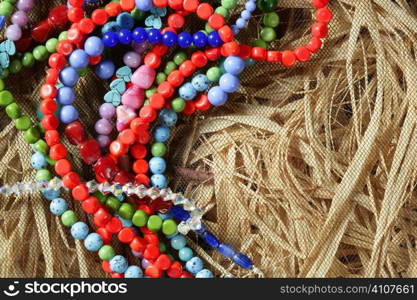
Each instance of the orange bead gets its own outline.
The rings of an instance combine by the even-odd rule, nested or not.
[[[135,133],[130,129],[125,129],[119,133],[118,140],[124,144],[129,145],[131,145],[135,142],[136,138]]]
[[[104,8],[109,17],[114,17],[118,15],[122,12],[122,9],[119,3],[115,2],[111,2],[107,4]]]
[[[172,9],[177,11],[182,9],[183,7],[183,0],[168,0],[168,4]]]
[[[204,52],[200,51],[197,51],[192,54],[191,59],[192,62],[196,67],[201,68],[205,66],[208,62],[208,58],[206,56]]]
[[[91,16],[92,21],[97,25],[103,25],[107,22],[108,18],[107,12],[103,9],[98,9],[94,10]]]
[[[174,93],[174,87],[167,81],[163,81],[165,82],[160,83],[157,90],[158,93],[165,98],[170,98]],[[161,109],[163,106],[162,104],[162,106]]]
[[[306,46],[309,51],[313,53],[315,53],[320,50],[322,46],[322,42],[319,38],[315,37],[312,37],[308,44]]]
[[[70,189],[72,189],[76,187],[80,182],[80,179],[78,175],[74,172],[70,172],[65,175],[64,175],[62,179],[64,186]]]
[[[129,227],[125,227],[119,231],[118,236],[117,236],[120,241],[120,242],[125,243],[131,243],[136,235],[135,231],[131,228]]]
[[[143,119],[141,118],[136,118],[132,120],[130,124],[130,128],[132,129],[135,134],[139,134],[137,133],[144,131],[142,130],[147,130],[149,126],[149,123]]]
[[[123,155],[127,153],[128,149],[128,146],[120,141],[118,140],[116,140],[112,142],[109,147],[110,153],[118,157]]]
[[[238,56],[240,52],[240,48],[238,43],[235,41],[231,41],[233,42],[228,42],[222,45],[221,49],[221,53],[224,57],[233,56]]]
[[[135,1],[133,0],[120,0],[120,5],[123,11],[132,11],[135,7]]]
[[[309,60],[311,56],[311,54],[307,47],[297,47],[294,52],[299,62],[305,62]]]
[[[149,100],[149,104],[152,108],[157,109],[161,109],[164,107],[165,103],[165,99],[161,94],[157,93],[154,93]]]
[[[179,29],[183,27],[185,23],[185,18],[181,15],[177,13],[172,13],[168,18],[168,25],[173,28],[175,29]]]
[[[319,22],[327,23],[331,20],[333,15],[332,14],[331,10],[330,10],[327,8],[322,8],[318,10],[317,9],[316,16],[316,20]]]
[[[184,0],[183,3],[183,7],[185,11],[190,12],[194,12],[196,11],[199,4],[199,0]]]
[[[224,24],[224,19],[222,15],[215,13],[211,15],[208,20],[208,23],[211,28],[216,30],[221,28]]]
[[[155,7],[162,8],[166,7],[168,4],[168,0],[153,0],[153,3]]]
[[[78,26],[80,30],[83,34],[89,34],[93,31],[95,27],[94,23],[91,19],[87,18],[83,18],[78,24]]]
[[[89,195],[89,191],[87,186],[84,184],[79,184],[71,191],[73,198],[79,201],[83,201],[87,199]]]
[[[197,7],[197,11],[196,12],[198,17],[203,20],[208,20],[208,18],[212,15],[214,10],[212,6],[208,3],[202,3]]]
[[[147,122],[150,123],[156,119],[157,115],[157,113],[155,109],[148,105],[149,106],[145,106],[140,109],[139,116]]]
[[[195,108],[201,111],[205,111],[209,109],[212,106],[208,99],[208,96],[204,94],[200,94],[194,102],[194,104]]]
[[[56,144],[50,148],[49,154],[50,158],[56,161],[60,160],[65,158],[67,154],[67,150],[65,146],[61,144]]]
[[[227,25],[223,26],[218,30],[218,33],[223,42],[227,43],[232,41],[234,36],[232,29]]]
[[[59,143],[60,139],[60,138],[59,134],[57,130],[47,130],[45,133],[45,140],[48,145],[48,146],[52,146]]]
[[[327,36],[328,32],[328,27],[326,23],[323,23],[319,22],[314,24],[313,24],[312,28],[312,32],[311,30],[313,36],[319,38],[324,38]]]
[[[285,67],[290,67],[294,65],[297,59],[296,56],[293,51],[287,50],[282,52],[282,65],[287,66]]]
[[[184,77],[188,77],[194,73],[196,69],[196,67],[191,60],[186,60],[179,66],[179,70],[182,74]]]
[[[68,9],[67,14],[69,20],[73,23],[78,23],[84,16],[84,12],[82,8],[78,7],[72,7]]]
[[[147,150],[145,146],[140,144],[135,144],[130,148],[130,152],[132,156],[136,159],[141,159],[145,158],[147,154]]]
[[[162,277],[162,270],[155,266],[151,265],[145,269],[145,275],[151,278],[158,278]]]
[[[161,63],[161,59],[160,56],[159,56],[153,52],[148,52],[150,53],[147,53],[144,59],[144,63],[149,67],[155,69],[159,67]]]
[[[180,71],[178,70],[174,70],[168,75],[167,80],[172,86],[176,87],[180,86],[183,82],[184,81],[184,77]]]
[[[145,174],[147,173],[149,169],[147,161],[143,159],[139,159],[134,162],[132,167],[133,171],[137,174]]]
[[[64,159],[61,159],[61,160],[56,161],[54,168],[56,172],[58,175],[63,176],[70,172],[72,169],[71,164],[68,160]]]

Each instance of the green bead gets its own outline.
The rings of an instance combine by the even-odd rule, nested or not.
[[[5,88],[5,84],[3,80],[1,78],[0,81],[0,91],[3,91]]]
[[[6,1],[4,1],[0,3],[0,16],[6,16],[6,17],[10,16],[13,11],[13,5],[10,3]]]
[[[16,58],[11,61],[9,65],[9,70],[12,74],[16,74],[16,73],[20,72],[23,66],[21,60]]]
[[[142,210],[136,210],[132,218],[132,222],[135,226],[140,227],[145,226],[147,223],[148,219],[148,215]]]
[[[41,45],[39,45],[33,49],[33,54],[35,59],[39,61],[43,61],[47,59],[49,55],[47,50],[45,46]]]
[[[147,224],[148,229],[152,231],[156,232],[160,230],[162,226],[162,219],[157,215],[153,215],[149,217]]]
[[[31,144],[32,144],[38,141],[40,137],[40,132],[38,128],[33,127],[28,129],[24,132],[23,138],[24,136],[25,141]]]
[[[171,261],[175,261],[175,259],[173,255],[168,253],[169,254],[167,254]]]
[[[106,201],[106,206],[110,208],[112,211],[116,211],[120,208],[121,204],[120,200],[113,196],[109,196]]]
[[[30,128],[31,125],[32,127],[32,121],[27,116],[23,116],[15,120],[15,125],[18,130],[23,131],[24,131]]]
[[[132,205],[128,203],[123,203],[120,207],[118,211],[119,215],[123,218],[126,219],[131,220],[134,214],[134,210],[135,211]]]
[[[146,98],[150,98],[151,96],[157,92],[157,88],[153,88],[146,90],[145,94]]]
[[[64,31],[60,33],[58,37],[59,42],[60,41],[67,40],[67,31]]]
[[[107,200],[107,198],[104,194],[99,191],[95,191],[95,192],[91,194],[98,199],[101,204],[105,204]]]
[[[173,58],[174,63],[178,66],[182,64],[186,59],[187,61],[187,54],[184,52],[179,52],[175,54]]]
[[[108,261],[112,259],[115,255],[115,251],[112,246],[107,245],[103,245],[99,250],[98,253],[99,257],[101,260]]]
[[[280,18],[278,14],[274,12],[272,12],[264,14],[263,19],[263,23],[265,26],[272,27],[276,27],[278,26],[280,22]]]
[[[45,141],[41,139],[39,139],[34,145],[35,150],[41,153],[46,155],[49,149],[49,147]]]
[[[46,42],[45,46],[48,52],[52,54],[52,53],[56,52],[56,47],[58,43],[58,39],[56,38],[52,38],[50,39]]]
[[[76,223],[77,222],[77,218],[75,212],[71,210],[66,210],[61,216],[61,221],[65,227],[70,227]]]
[[[0,79],[4,79],[8,77],[10,72],[9,71],[7,68],[2,70],[2,74],[0,75]]]
[[[178,113],[183,111],[186,105],[185,104],[185,100],[179,97],[172,100],[171,105],[171,107],[174,111]]]
[[[177,225],[175,221],[171,219],[166,219],[168,220],[164,220],[162,226],[162,232],[166,235],[171,235],[177,232]]]
[[[35,59],[32,53],[28,52],[25,52],[22,58],[22,62],[23,66],[28,67],[33,67],[35,63]]]
[[[271,27],[265,27],[261,30],[260,34],[261,38],[266,42],[271,42],[275,40],[277,36],[275,30]]]
[[[209,33],[210,33],[215,30],[211,28],[207,22],[205,25],[205,29],[204,30]]]
[[[142,21],[146,19],[147,15],[148,14],[144,11],[138,10],[140,9],[135,8],[131,13],[131,16],[137,21]]]
[[[0,106],[2,106],[4,107],[8,105],[13,102],[13,96],[10,91],[4,90],[0,92]]]
[[[144,102],[143,106],[148,106],[149,104],[149,99],[146,99]]]
[[[223,6],[220,6],[216,8],[214,12],[221,15],[225,18],[229,18],[230,12],[229,14],[229,10],[225,7]]]
[[[7,115],[12,119],[16,119],[20,117],[21,115],[21,109],[19,105],[13,102],[7,106],[5,110]]]
[[[227,9],[233,9],[237,4],[237,0],[221,0],[221,6],[222,6]]]
[[[161,72],[158,72],[156,76],[156,80],[157,84],[159,84],[165,81],[167,77],[165,73]]]
[[[221,77],[222,73],[219,67],[212,67],[207,70],[206,75],[209,80],[209,81],[214,82],[218,82],[220,77]]]
[[[18,0],[4,0],[12,4],[15,4],[17,1]]]
[[[85,76],[87,74],[88,70],[87,66],[86,68],[81,69],[77,69],[77,73],[81,76]]]
[[[266,49],[268,45],[267,44],[264,40],[256,40],[253,42],[253,46],[258,47],[260,47]]]
[[[167,148],[165,144],[161,142],[157,142],[152,145],[151,150],[152,155],[157,157],[161,157],[165,155]]]
[[[36,173],[36,180],[39,181],[48,181],[52,179],[52,175],[50,171],[46,169],[39,169]]]
[[[52,159],[48,156],[45,157],[48,164],[52,166],[55,166],[56,162],[56,161]]]
[[[174,61],[168,61],[166,64],[164,71],[165,74],[168,75],[179,67],[177,65]]]
[[[274,11],[277,7],[278,3],[278,0],[258,0],[257,3],[257,5],[258,9],[264,12],[270,12]]]
[[[161,253],[165,253],[167,249],[166,245],[164,244],[166,243],[160,242],[158,246]]]

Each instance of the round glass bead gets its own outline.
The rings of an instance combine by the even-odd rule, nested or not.
[[[153,175],[154,174],[162,174],[165,172],[166,168],[166,164],[165,160],[161,157],[154,157],[149,160],[149,168]]]
[[[127,278],[141,278],[143,277],[143,273],[142,269],[137,266],[133,265],[131,266],[129,266],[124,273],[124,277]]]
[[[226,73],[221,76],[219,81],[219,85],[223,91],[224,91],[227,93],[232,93],[236,91],[239,87],[240,86],[240,82],[238,77],[233,75],[229,73]]]
[[[67,67],[60,71],[60,73],[59,78],[62,84],[68,87],[73,87],[77,82],[79,78],[79,74],[78,73],[74,68],[70,67]]]
[[[99,37],[93,36],[91,37],[90,37],[86,40],[84,45],[84,49],[87,54],[91,56],[99,56],[103,53],[104,49],[104,44],[102,40]]]
[[[95,233],[91,233],[85,238],[84,243],[84,245],[86,249],[93,252],[97,251],[101,248],[103,244],[103,240],[101,236],[99,234]]]
[[[210,82],[207,76],[203,74],[199,74],[195,76],[194,77],[191,82],[192,85],[196,91],[201,92],[206,90],[209,86]]]
[[[225,104],[227,100],[227,93],[223,91],[223,90],[220,86],[216,86],[209,89],[208,96],[209,102],[214,106],[220,106]]]
[[[151,176],[151,182],[152,186],[153,186],[159,189],[163,189],[167,187],[167,181],[165,176],[161,174],[155,174]]]
[[[181,235],[177,235],[173,237],[170,242],[172,248],[176,249],[174,250],[179,250],[185,247],[187,243],[185,237]]]
[[[77,222],[71,226],[71,234],[75,240],[82,240],[86,238],[89,232],[89,229],[87,224],[83,222]]]
[[[32,155],[31,160],[31,164],[34,169],[38,170],[46,167],[47,166],[47,162],[45,156],[39,152],[36,152]]]
[[[185,266],[186,266],[187,271],[188,271],[193,274],[197,274],[199,272],[203,269],[203,264],[202,260],[198,257],[194,256],[196,257],[192,257],[189,261],[187,261]]]
[[[118,273],[124,273],[128,267],[128,263],[125,257],[124,257],[120,255],[115,255],[110,261],[110,268],[113,272]]]
[[[56,198],[52,200],[50,204],[50,209],[51,213],[57,216],[59,216],[63,214],[67,209],[68,207],[68,202],[61,198]]]
[[[72,67],[76,69],[82,69],[87,67],[89,63],[89,57],[87,53],[84,50],[78,49],[74,51],[71,54],[69,58],[69,62]]]
[[[96,66],[95,71],[96,75],[101,79],[105,80],[110,79],[113,75],[115,71],[115,67],[114,63],[110,60],[105,60],[101,62]]]
[[[195,89],[191,83],[187,82],[180,87],[178,92],[180,97],[185,100],[191,100],[195,98],[197,93],[196,89]]]
[[[187,247],[184,247],[179,250],[178,255],[181,261],[187,262],[188,261],[193,257],[193,253],[192,249],[191,249]]]
[[[196,274],[195,273],[195,278],[212,278],[214,277],[213,273],[209,270],[208,269],[204,269],[200,271]]]

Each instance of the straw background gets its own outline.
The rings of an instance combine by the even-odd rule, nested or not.
[[[242,77],[242,87],[225,106],[189,117],[182,117],[175,130],[169,149],[171,188],[183,191],[207,211],[205,219],[209,229],[239,250],[249,255],[267,277],[417,277],[417,203],[416,198],[417,160],[417,0],[330,0],[334,15],[330,34],[324,43],[325,49],[308,62],[291,69],[259,62],[247,69]],[[84,250],[82,244],[73,240],[68,231],[49,211],[49,203],[38,195],[25,195],[17,197],[0,197],[0,277],[103,277],[97,256]],[[0,184],[31,180],[35,176],[30,164],[31,150],[2,110],[0,121]],[[312,22],[310,2],[306,0],[279,0],[279,10],[284,22],[279,31],[282,36],[273,46],[280,49],[306,44]],[[35,68],[7,78],[6,83],[26,112],[35,119],[35,108],[39,101],[38,91],[44,74],[45,64],[38,64]],[[107,87],[90,72],[79,85],[77,105],[81,111],[81,118],[92,129],[97,116],[97,110]],[[206,249],[198,239],[191,237],[197,251],[217,275],[254,276],[222,259],[218,253]],[[33,21],[46,16],[49,7],[64,1],[37,0],[41,5],[32,17]],[[241,40],[255,36],[261,18],[255,17],[246,33],[241,33]],[[76,202],[74,207],[81,220],[88,220]],[[84,178],[91,178],[91,173],[83,169]]]

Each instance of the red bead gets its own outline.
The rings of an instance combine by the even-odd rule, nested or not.
[[[148,105],[141,108],[139,114],[140,118],[141,118],[147,122],[150,123],[156,119],[157,115],[157,113],[155,109]]]
[[[299,62],[305,62],[309,60],[311,56],[311,54],[309,50],[305,47],[297,47],[294,52]]]
[[[155,260],[154,265],[155,266],[162,270],[168,270],[172,263],[171,260],[168,255],[164,254],[162,254]]]
[[[52,114],[56,112],[57,108],[57,104],[54,100],[50,99],[44,99],[40,104],[40,111],[44,114]]]
[[[264,48],[260,47],[253,47],[251,53],[251,57],[256,60],[265,60],[266,58],[266,50]]]
[[[57,174],[61,176],[63,176],[70,172],[72,169],[71,163],[66,159],[63,159],[56,161],[54,168]]]
[[[59,41],[56,48],[57,53],[58,53],[62,54],[66,56],[70,55],[73,51],[73,45],[68,41]]]
[[[329,0],[312,0],[312,5],[316,8],[318,8],[316,9],[322,8],[328,5]]]
[[[167,80],[172,86],[177,87],[181,85],[184,81],[184,77],[180,71],[178,70],[174,70],[168,75]]]
[[[144,63],[151,68],[155,69],[159,67],[161,63],[161,59],[160,56],[159,56],[153,52],[148,52],[150,53],[147,53],[144,59]]]
[[[49,147],[50,146],[54,145],[60,142],[60,137],[58,131],[54,130],[47,130],[45,133],[45,140]]]
[[[99,208],[95,214],[94,215],[94,222],[97,226],[102,227],[103,227],[111,220],[112,216],[111,214],[107,212],[104,208]],[[109,233],[107,229],[105,231]]]
[[[51,115],[44,115],[41,122],[42,127],[46,130],[53,130],[57,129],[59,125],[59,121],[57,117],[55,115],[49,114]]]
[[[93,170],[97,179],[104,179],[102,180],[97,180],[101,182],[104,181],[112,181],[118,172],[119,171],[115,162],[115,161],[108,156],[105,156],[100,158],[94,166]]]
[[[84,184],[79,184],[71,191],[72,195],[75,200],[82,201],[86,200],[89,196],[89,191],[88,187]]]
[[[165,55],[168,52],[169,48],[169,47],[161,43],[153,46],[153,51],[156,55],[161,56]]]
[[[145,231],[144,235],[145,233],[144,237],[147,243],[152,245],[158,247],[159,243],[160,242],[158,237],[155,233],[151,232],[150,233],[148,232],[146,233]],[[153,214],[152,210],[148,210],[144,207],[140,206],[140,209],[143,210],[149,215]],[[148,228],[144,227],[143,227],[144,230]]]
[[[165,82],[160,83],[157,89],[157,92],[162,96],[165,98],[170,98],[174,93],[174,87],[167,81],[163,81]],[[162,105],[160,108],[161,108],[164,106]]]
[[[194,113],[196,109],[195,104],[193,101],[185,101],[185,107],[183,111],[181,111],[185,114],[192,114]]]
[[[206,56],[204,52],[200,51],[197,51],[193,53],[191,57],[191,61],[196,67],[201,68],[205,66],[208,62],[208,58]]]
[[[80,144],[85,141],[85,132],[84,127],[78,120],[67,125],[66,126],[65,130],[65,134],[68,140],[71,144],[76,145]]]
[[[138,209],[143,210],[146,214],[151,215],[154,213],[150,206],[144,204],[140,204],[142,205],[139,205]],[[145,233],[147,233],[151,235],[155,241],[153,242],[152,241],[148,239],[149,241],[149,243],[154,243],[156,245],[160,244],[159,243],[158,237],[151,231],[147,232],[143,231]],[[143,229],[146,229],[146,227],[143,227]],[[148,237],[149,239],[149,236]]]
[[[240,48],[238,43],[234,41],[230,42],[228,42],[224,44],[223,45],[221,48],[221,53],[224,57],[233,56],[238,56],[240,52]]]
[[[152,244],[148,244],[143,254],[144,254],[144,258],[148,259],[152,259],[152,260],[156,259],[160,255],[160,251],[158,246]]]
[[[73,172],[69,172],[65,176],[64,175],[62,179],[64,186],[70,189],[72,189],[75,187],[80,183],[80,179],[77,173]]]
[[[90,196],[82,202],[82,209],[86,212],[90,214],[94,214],[100,207],[101,206],[99,201],[96,197]]]
[[[46,78],[46,82],[49,84],[56,84],[57,81],[59,76],[59,70],[55,69],[51,68],[53,69],[48,69],[46,73],[47,73]]]
[[[86,164],[90,165],[96,162],[100,157],[101,156],[100,151],[100,147],[98,143],[95,139],[90,139],[80,144],[79,153],[83,160]]]
[[[67,154],[67,150],[65,146],[61,144],[56,144],[50,148],[49,153],[50,158],[56,161],[65,158]]]
[[[297,59],[296,56],[293,51],[286,50],[288,51],[282,51],[282,64],[287,67],[290,67],[294,65]]]
[[[45,84],[41,86],[40,93],[41,97],[45,99],[50,98],[55,98],[57,94],[57,90],[55,86],[51,84]]]
[[[208,60],[212,61],[216,61],[221,57],[221,53],[220,48],[213,48],[205,50],[205,54],[208,59]]]
[[[135,142],[136,138],[135,133],[130,129],[124,129],[124,130],[120,132],[118,136],[118,140],[124,144],[128,145],[132,145]]]
[[[136,133],[136,139],[137,143],[144,145],[148,143],[149,142],[151,138],[151,134],[146,130],[141,130]]]
[[[194,277],[188,272],[184,271],[181,275],[180,278],[185,279],[189,279]]]
[[[324,38],[327,36],[328,32],[328,27],[326,23],[322,23],[318,22],[318,23],[313,24],[312,29],[312,35],[315,37],[320,38]]]
[[[149,105],[153,108],[158,110],[163,108],[165,104],[165,98],[159,93],[154,93],[149,100]],[[159,91],[159,88],[158,89]]]
[[[105,227],[108,232],[113,233],[118,233],[122,228],[122,224],[119,218],[115,217],[112,217],[107,223]]]
[[[128,11],[128,12],[132,11],[135,7],[135,1],[133,0],[121,0],[120,3],[120,5],[123,11]]]
[[[51,24],[48,20],[44,20],[40,22],[32,29],[31,34],[32,38],[37,42],[40,43],[44,43],[48,38],[53,28]]]
[[[147,244],[147,242],[142,238],[137,236],[135,237],[134,237],[130,244],[130,248],[135,251],[142,253],[145,251]]]
[[[183,0],[168,0],[168,4],[172,9],[177,11],[182,9],[183,7]]]
[[[215,13],[209,17],[208,22],[208,23],[211,28],[216,30],[221,28],[224,24],[224,19],[222,15]]]
[[[93,65],[92,66],[96,65],[101,62],[102,58],[102,56],[89,56],[89,65]]]
[[[111,154],[115,155],[116,156],[121,156],[126,154],[128,150],[128,146],[117,140],[111,143],[109,149]]]
[[[308,44],[307,43],[306,47],[310,52],[315,53],[321,49],[322,45],[322,43],[320,39],[316,37],[312,37]]]
[[[57,69],[59,70],[65,67],[67,63],[67,61],[64,55],[59,53],[53,53],[49,58],[48,63],[51,68]]]
[[[151,278],[158,278],[162,277],[162,270],[160,269],[156,266],[150,265],[145,270],[145,275]]]
[[[130,154],[136,159],[142,159],[146,157],[147,151],[146,147],[144,145],[138,144],[134,144],[130,149]]]
[[[78,7],[72,7],[70,8],[69,8],[67,13],[68,17],[69,20],[73,23],[78,23],[84,16],[84,12],[82,8]]]
[[[96,229],[96,233],[100,235],[102,238],[104,243],[107,244],[111,242],[112,237],[111,233],[110,233],[103,227]],[[103,208],[99,208],[101,209],[94,214],[96,214],[101,210],[103,210],[105,214],[106,213],[104,209]],[[83,205],[85,202],[85,201],[82,203]],[[87,198],[86,202],[87,200],[88,200]]]
[[[74,44],[80,43],[83,38],[83,36],[80,30],[76,28],[72,28],[67,31],[67,40]]]
[[[115,17],[121,13],[122,11],[120,4],[116,2],[111,2],[107,4],[104,9],[105,9],[106,13],[111,17]]]
[[[143,130],[147,130],[149,127],[149,122],[148,122],[141,118],[134,118],[130,123],[130,127],[136,135],[137,134],[141,133]]]
[[[68,15],[67,17],[68,7],[65,5],[59,5],[61,6],[54,7],[50,12],[48,16],[48,22],[53,25],[54,29],[62,30],[68,22]]]
[[[70,0],[68,1],[71,6],[74,7],[82,7],[84,3],[84,0]]]
[[[133,183],[134,181],[134,176],[131,174],[125,171],[121,171],[117,173],[112,182],[112,183],[116,183],[121,185],[125,185],[129,183]]]
[[[251,47],[248,45],[244,44],[240,44],[239,47],[239,55],[242,59],[246,60],[250,58],[251,56]]]
[[[196,67],[191,60],[186,60],[179,66],[179,70],[182,74],[184,77],[188,77],[194,73],[196,69]]]
[[[184,0],[183,3],[183,7],[185,11],[190,12],[194,12],[196,11],[199,4],[199,0]]]
[[[167,271],[167,273],[168,277],[173,278],[178,278],[182,275],[183,271],[183,267],[182,266],[179,262],[176,261],[172,263],[170,267]]]
[[[130,227],[124,227],[119,231],[118,236],[119,241],[123,243],[131,243],[136,235],[135,231]]]
[[[137,174],[146,174],[148,171],[149,170],[147,161],[143,159],[139,159],[135,161],[132,166],[133,171]]]
[[[327,8],[320,8],[322,9],[317,10],[316,15],[316,20],[319,22],[327,23],[331,21],[333,14],[332,16],[332,11]]]
[[[159,198],[149,200],[149,207],[152,211],[156,211],[160,213],[164,214],[168,212],[172,206],[172,201],[164,201],[161,197],[157,197]]]
[[[143,184],[147,186],[149,186],[150,182],[150,180],[148,176],[144,174],[137,174],[135,177],[135,183],[139,185],[139,184]]]
[[[208,20],[208,18],[212,15],[214,10],[212,6],[208,3],[202,3],[197,7],[197,11],[196,12],[198,17],[203,20]]]
[[[81,32],[81,33],[85,34],[89,34],[90,33],[94,30],[95,26],[92,20],[88,18],[84,18],[78,23],[78,27]]]
[[[155,7],[161,8],[165,8],[168,4],[168,0],[153,0],[153,3]]]
[[[97,9],[95,10],[94,10],[91,16],[92,21],[97,25],[103,25],[107,22],[108,18],[108,16],[105,10],[103,9]]]
[[[145,226],[141,227],[140,226],[140,230],[145,236],[146,238],[146,235],[151,235],[149,234],[156,235],[153,233],[154,232],[150,230]],[[140,210],[141,210],[145,211],[148,215],[154,214],[153,213],[150,209],[146,211],[145,210],[140,208]],[[154,245],[158,245],[158,243],[153,243]],[[146,241],[148,243],[152,243],[150,242]],[[151,213],[148,213],[149,212]]]
[[[111,273],[111,277],[114,278],[124,278],[124,274],[118,273]]]
[[[218,33],[223,42],[227,43],[232,41],[234,36],[232,29],[227,25],[223,26],[218,30]]]
[[[282,56],[281,52],[277,51],[267,51],[267,56],[266,60],[269,62],[281,62],[282,60]]]
[[[209,109],[212,106],[208,99],[208,96],[204,94],[200,94],[194,102],[194,104],[195,108],[201,111],[205,111]]]
[[[110,267],[110,262],[105,260],[103,260],[101,266],[102,266],[102,270],[106,273],[111,273],[113,272]]]

